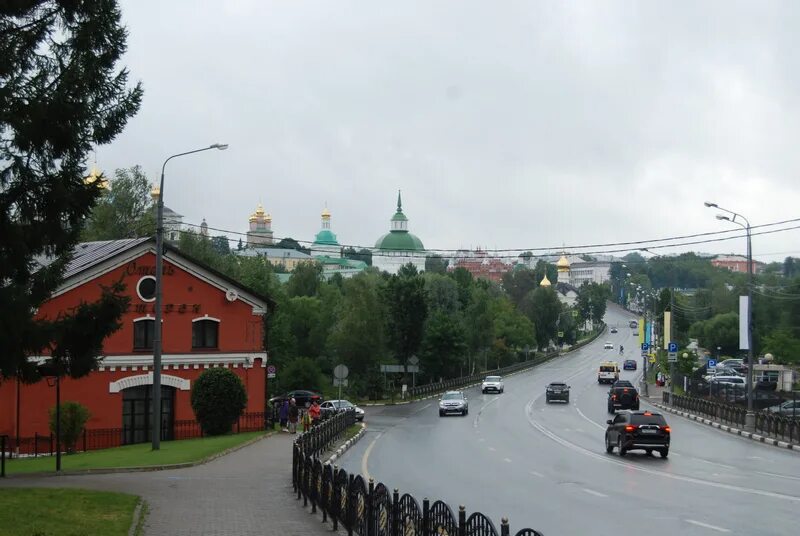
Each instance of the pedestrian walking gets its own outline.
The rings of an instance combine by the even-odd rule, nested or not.
[[[289,432],[293,434],[296,433],[299,414],[299,410],[293,397],[289,402],[287,414]]]
[[[281,405],[279,411],[279,416],[280,426],[282,431],[287,432],[288,430],[289,400],[284,400]]]
[[[319,405],[317,400],[314,400],[308,411],[312,421],[312,425],[315,426],[320,422],[321,414],[321,409]]]

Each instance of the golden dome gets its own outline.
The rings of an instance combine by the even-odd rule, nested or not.
[[[249,221],[252,222],[258,221],[260,219],[264,218],[265,212],[262,204],[259,201],[256,211],[250,216]],[[268,214],[266,219],[271,220],[271,218]]]
[[[150,192],[151,198],[155,201],[157,200],[160,195],[160,188],[157,186],[153,186]]]
[[[108,180],[104,178],[102,173],[97,169],[96,165],[93,165],[89,175],[84,178],[84,184],[88,185],[93,184],[99,180],[100,181],[99,186],[102,188],[108,188]]]
[[[557,268],[559,272],[565,272],[569,270],[570,266],[570,264],[564,253],[561,257],[556,264]]]
[[[551,285],[551,283],[546,274],[545,274],[543,278],[540,283],[540,286],[545,287],[550,287]]]
[[[330,218],[331,216],[331,214],[327,207],[327,205],[323,210],[321,214],[322,217],[325,218]]]

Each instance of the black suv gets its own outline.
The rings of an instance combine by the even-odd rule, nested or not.
[[[551,382],[546,388],[546,403],[549,403],[553,400],[561,400],[568,404],[569,401],[570,386],[563,382]]]
[[[636,411],[617,414],[613,420],[607,420],[608,427],[605,433],[605,445],[607,453],[612,453],[614,448],[617,448],[620,456],[625,456],[628,450],[645,450],[649,456],[654,451],[658,451],[662,458],[666,458],[669,453],[671,430],[662,414],[646,411]]]
[[[640,404],[638,392],[631,382],[626,380],[619,380],[614,383],[609,391],[607,404],[608,408],[608,413],[614,413],[618,409],[624,409],[639,410]]]
[[[297,406],[302,408],[303,406],[307,408],[311,406],[312,402],[316,400],[319,405],[323,402],[323,397],[319,394],[315,392],[306,390],[294,390],[285,394],[274,397],[269,400],[271,406],[282,404],[284,400],[289,400],[294,397]]]

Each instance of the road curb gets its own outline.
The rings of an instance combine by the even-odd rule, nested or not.
[[[143,525],[145,520],[145,516],[146,508],[145,509],[146,502],[140,496],[140,498],[136,505],[133,515],[133,519],[128,531],[128,536],[134,536],[143,529]]]
[[[716,422],[703,417],[669,407],[659,403],[649,401],[648,403],[660,409],[700,423],[702,423],[729,433],[735,435],[758,442],[778,447],[782,449],[800,453],[800,444],[796,444],[763,436],[759,434],[753,433]]]
[[[348,440],[337,449],[335,453],[330,456],[324,463],[327,464],[332,464],[361,439],[366,431],[366,424],[361,423],[361,430],[353,437]]]
[[[146,472],[188,468],[208,463],[218,458],[232,453],[278,433],[274,431],[269,431],[264,434],[251,439],[243,443],[214,454],[200,460],[189,462],[148,466],[143,466],[112,468],[85,469],[72,471],[64,471],[57,473],[53,471],[43,472],[34,472],[10,474],[6,474],[6,478],[46,477],[77,476],[119,473],[125,473]]]

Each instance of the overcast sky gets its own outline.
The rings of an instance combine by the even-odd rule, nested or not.
[[[130,32],[125,64],[146,89],[141,111],[113,143],[98,150],[98,164],[104,171],[140,164],[155,183],[165,157],[220,141],[231,148],[177,159],[168,164],[165,203],[190,222],[243,233],[259,199],[273,218],[274,236],[313,241],[325,202],[333,215],[332,226],[342,244],[372,245],[388,228],[400,188],[410,228],[428,248],[529,248],[636,240],[726,229],[702,203],[707,199],[747,215],[753,225],[800,217],[799,140],[800,4],[793,2],[612,2],[360,1],[251,1],[122,0],[123,18]],[[800,230],[753,238],[755,256],[769,261],[800,253]],[[692,248],[712,252],[745,252],[742,239]]]

